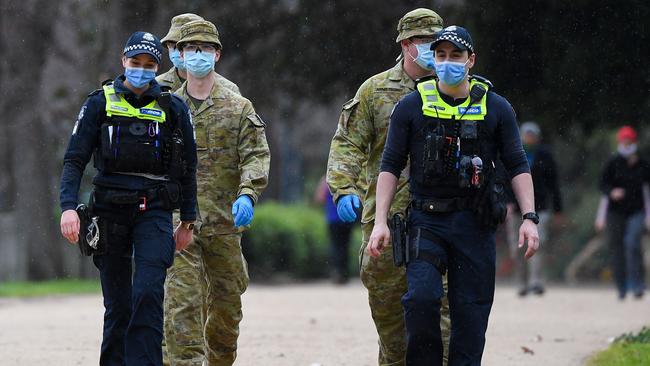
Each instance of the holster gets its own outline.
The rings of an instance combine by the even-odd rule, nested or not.
[[[106,254],[108,247],[108,231],[106,226],[107,221],[97,216],[93,216],[91,208],[83,204],[77,206],[76,210],[80,220],[80,226],[78,246],[81,254],[85,256]],[[91,243],[92,239],[98,237],[98,239],[92,246]]]
[[[427,251],[420,251],[420,241],[423,239],[430,241],[438,245],[445,247],[446,245],[444,240],[430,231],[422,228],[415,228],[409,237],[413,240],[408,244],[408,249],[410,253],[410,257],[414,259],[420,259],[432,265],[444,276],[447,271],[447,263],[437,256]]]
[[[390,220],[390,225],[392,241],[393,259],[395,266],[399,267],[408,264],[410,254],[407,247],[409,242],[408,237],[407,223],[405,218],[399,213],[395,213]]]

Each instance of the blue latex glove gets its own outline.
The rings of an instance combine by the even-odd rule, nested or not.
[[[360,208],[360,200],[355,194],[351,194],[340,197],[337,203],[337,211],[339,218],[345,222],[349,223],[354,222],[357,218],[357,214],[355,210]]]
[[[254,211],[252,199],[247,195],[240,195],[237,199],[233,205],[232,210],[232,214],[234,218],[234,223],[235,227],[248,226],[251,222],[253,217]]]

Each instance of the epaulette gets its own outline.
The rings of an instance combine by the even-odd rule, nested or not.
[[[421,83],[424,82],[435,79],[435,77],[434,75],[430,75],[428,76],[427,76],[420,78],[416,80],[415,81],[416,86]]]
[[[100,88],[101,89],[97,89],[88,94],[88,97],[91,97],[98,94],[102,91],[104,90]]]
[[[486,78],[479,75],[471,75],[469,80],[473,79],[486,84],[488,85],[490,89],[494,88],[493,83],[492,85],[491,81]]]
[[[103,86],[113,82],[113,79],[107,79],[103,81],[102,81],[101,85]]]

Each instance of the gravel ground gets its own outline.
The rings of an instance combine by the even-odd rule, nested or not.
[[[376,366],[376,334],[370,317],[365,290],[358,282],[340,288],[320,282],[316,284],[271,286],[252,285],[244,297],[244,318],[237,366]],[[545,296],[521,299],[516,296],[514,288],[499,285],[490,321],[483,365],[511,365],[578,366],[593,352],[607,347],[609,339],[622,333],[639,329],[643,325],[650,325],[648,299],[617,301],[613,288],[551,288]],[[100,296],[53,297],[23,300],[0,298],[0,365],[37,366],[97,365],[101,333],[102,308]]]

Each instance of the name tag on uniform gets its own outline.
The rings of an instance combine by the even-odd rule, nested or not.
[[[473,115],[480,115],[482,111],[481,106],[473,106],[473,107],[466,108],[468,107],[458,107],[458,113],[460,114]]]

